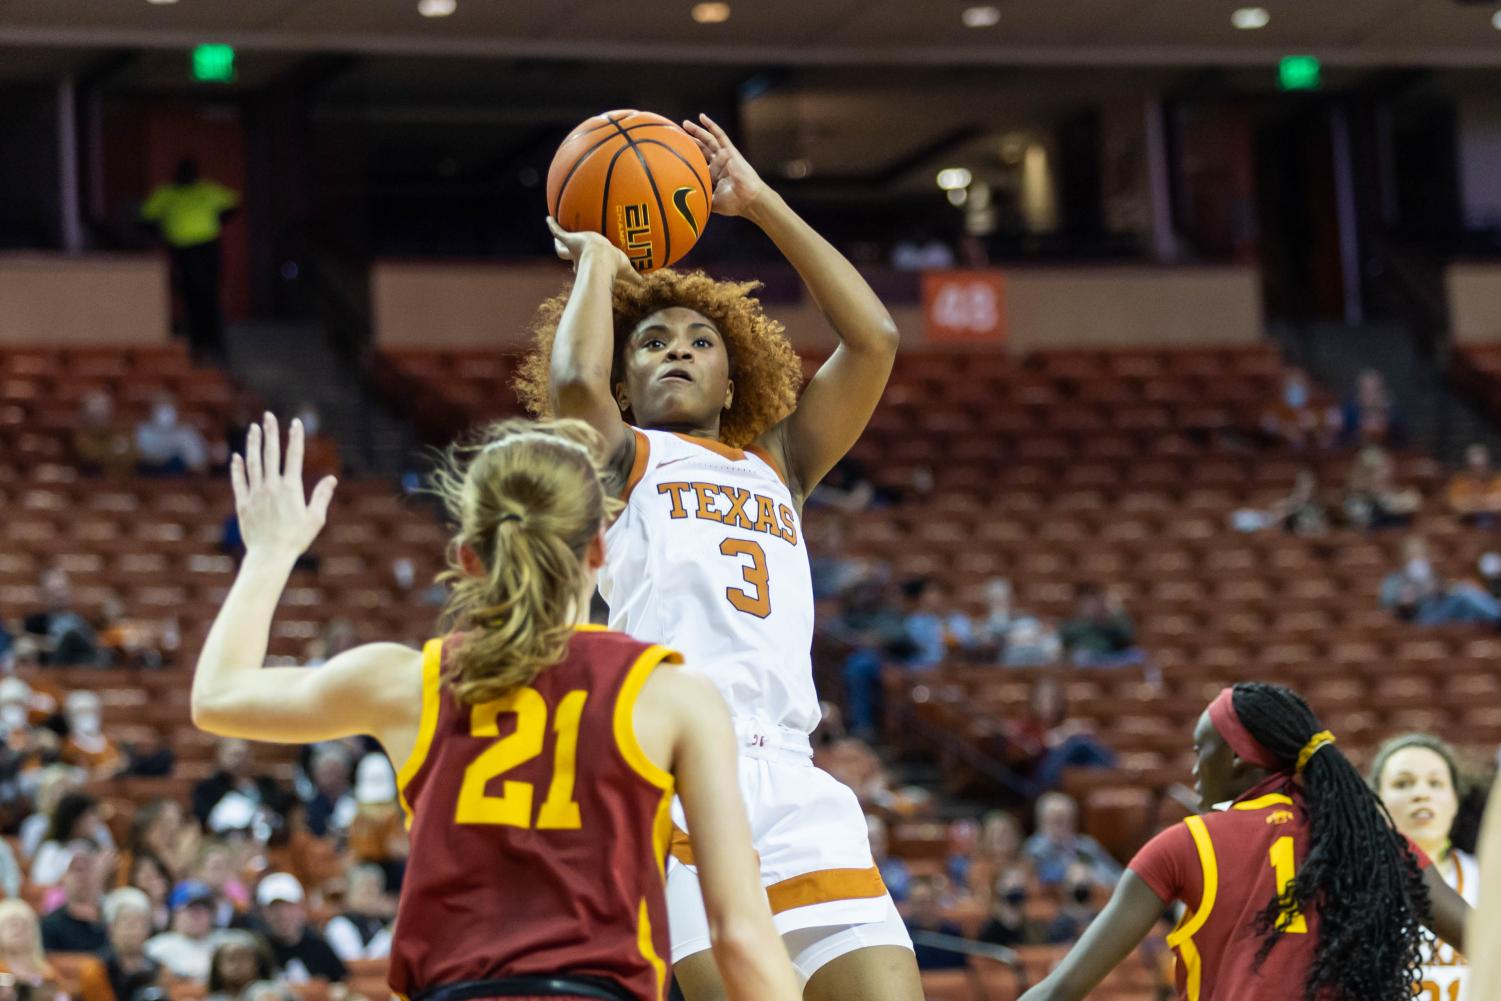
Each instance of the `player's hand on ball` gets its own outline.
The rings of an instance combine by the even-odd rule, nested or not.
[[[554,240],[555,251],[560,259],[573,263],[576,273],[586,257],[597,256],[607,262],[615,279],[641,282],[642,278],[632,265],[626,254],[602,234],[592,231],[569,231],[562,228],[550,215],[546,221]]]
[[[735,147],[721,127],[706,115],[700,114],[701,125],[688,121],[683,122],[684,129],[696,141],[708,162],[713,185],[712,212],[728,216],[739,216],[744,214],[754,205],[766,188],[765,183],[743,154]]]
[[[336,485],[336,479],[330,475],[319,482],[309,497],[305,496],[302,472],[304,445],[304,430],[300,420],[294,420],[289,433],[284,465],[281,453],[280,431],[275,416],[267,412],[262,423],[249,427],[245,455],[234,455],[231,464],[231,477],[240,529],[247,552],[298,556],[306,551],[323,527]]]

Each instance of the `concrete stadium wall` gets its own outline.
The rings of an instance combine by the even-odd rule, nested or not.
[[[110,345],[155,345],[167,342],[170,336],[170,300],[168,266],[164,257],[95,255],[78,257],[24,254],[0,256],[0,344],[57,346]]]

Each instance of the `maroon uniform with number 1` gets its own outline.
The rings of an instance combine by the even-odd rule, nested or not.
[[[1167,904],[1181,900],[1188,910],[1166,941],[1177,953],[1176,983],[1179,997],[1188,1001],[1264,1001],[1268,998],[1300,998],[1316,950],[1319,914],[1297,915],[1258,971],[1254,963],[1263,939],[1256,930],[1256,918],[1294,877],[1309,847],[1310,830],[1300,788],[1285,774],[1276,774],[1242,795],[1225,811],[1192,817],[1160,833],[1137,854],[1128,867]],[[1417,851],[1420,864],[1428,865],[1425,855]]]
[[[636,698],[652,669],[681,659],[671,651],[595,627],[579,627],[564,659],[501,700],[463,707],[441,683],[444,640],[432,640],[424,649],[422,724],[416,747],[397,778],[412,840],[392,946],[389,985],[400,995],[454,983],[522,976],[568,975],[607,978],[642,1000],[659,1001],[664,992],[668,947],[664,867],[671,827],[672,777],[651,763],[636,741],[632,714]]]

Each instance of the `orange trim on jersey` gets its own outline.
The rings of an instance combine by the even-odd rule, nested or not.
[[[694,851],[688,834],[674,824],[671,834],[669,851],[671,855],[684,865],[696,866]]]
[[[1294,802],[1291,797],[1277,793],[1265,795],[1256,799],[1233,804],[1232,810],[1248,811],[1264,809],[1274,806],[1293,806]]]
[[[734,461],[742,461],[746,455],[744,451],[727,445],[717,440],[693,436],[677,432],[673,432],[676,436],[684,441],[704,448],[724,458]]]
[[[1188,1001],[1199,1001],[1202,984],[1202,962],[1192,938],[1209,919],[1217,897],[1218,883],[1217,860],[1212,840],[1203,818],[1199,816],[1191,816],[1184,821],[1195,843],[1203,877],[1203,890],[1199,907],[1191,916],[1187,916],[1166,938],[1166,945],[1177,950],[1186,970],[1185,987]]]
[[[667,971],[666,964],[656,951],[653,942],[652,930],[646,898],[640,900],[638,915],[637,944],[641,954],[655,972],[657,983],[656,998],[661,1001],[665,990]]]
[[[790,490],[790,485],[787,476],[770,451],[758,445],[747,446],[746,451],[762,459],[771,469],[784,486]]]
[[[424,644],[422,672],[422,702],[418,734],[411,754],[403,764],[397,774],[398,797],[404,814],[406,828],[410,829],[414,815],[406,794],[406,788],[426,761],[436,729],[441,695],[442,639],[433,639]]]
[[[632,465],[619,499],[622,503],[628,501],[633,490],[645,475],[650,453],[650,442],[646,435],[638,429],[630,428],[635,438],[635,450]]]
[[[887,892],[877,866],[864,869],[832,869],[815,871],[790,878],[769,886],[765,889],[773,914],[805,906],[836,901],[879,897]]]

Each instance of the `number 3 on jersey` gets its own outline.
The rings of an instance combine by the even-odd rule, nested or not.
[[[487,748],[466,767],[454,819],[460,824],[483,824],[531,828],[534,787],[530,782],[505,780],[501,795],[487,795],[487,785],[494,779],[542,754],[549,710],[543,696],[534,688],[522,687],[502,698],[471,707],[470,736],[499,738],[498,718],[503,712],[516,715],[516,730]],[[556,734],[553,775],[548,793],[537,814],[535,829],[575,830],[581,827],[579,806],[573,799],[576,775],[577,742],[581,716],[588,692],[574,689],[559,702],[553,728]]]
[[[732,587],[726,588],[726,597],[732,606],[738,610],[764,619],[770,614],[769,577],[764,549],[756,541],[734,538],[725,538],[719,548],[722,555],[736,558],[749,557],[750,563],[742,567],[743,578],[752,590],[745,590]]]

